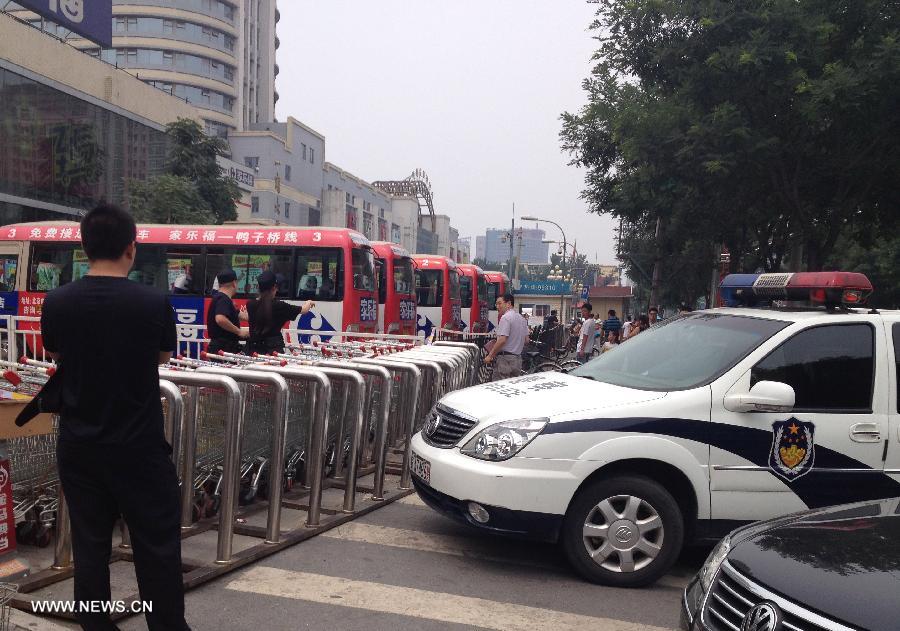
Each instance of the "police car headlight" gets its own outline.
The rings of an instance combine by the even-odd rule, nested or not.
[[[487,427],[472,438],[466,445],[461,448],[461,453],[479,459],[494,461],[502,461],[513,457],[542,432],[549,420],[545,419],[529,419],[503,422]]]
[[[726,558],[730,550],[730,537],[726,536],[712,551],[700,571],[698,582],[704,594],[708,591],[721,565]]]

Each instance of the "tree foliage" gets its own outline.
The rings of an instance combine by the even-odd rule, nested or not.
[[[580,112],[563,114],[562,143],[576,165],[587,168],[584,196],[591,211],[621,219],[620,250],[632,277],[641,278],[638,268],[662,262],[662,283],[673,302],[692,302],[708,288],[719,245],[731,251],[733,271],[823,268],[844,238],[862,242],[897,226],[900,191],[900,15],[899,3],[870,0],[647,0],[611,0],[603,4],[592,27],[599,43],[591,76],[583,82],[589,100]]]
[[[166,165],[166,173],[147,180],[130,182],[130,209],[138,221],[151,223],[194,224],[219,224],[237,218],[236,203],[241,195],[237,185],[230,179],[222,175],[216,160],[218,155],[225,155],[228,150],[227,144],[223,139],[206,136],[198,123],[189,119],[180,119],[166,126],[170,144]]]

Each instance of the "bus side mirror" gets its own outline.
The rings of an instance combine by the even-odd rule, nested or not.
[[[782,382],[768,381],[760,381],[753,386],[748,393],[735,393],[726,395],[724,399],[724,407],[728,410],[734,412],[788,412],[792,410],[795,404],[795,393],[793,387]]]

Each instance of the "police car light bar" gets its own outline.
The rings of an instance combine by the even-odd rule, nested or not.
[[[723,302],[729,306],[752,306],[759,303],[767,303],[775,300],[800,301],[831,306],[842,305],[863,305],[873,289],[869,280],[864,274],[849,272],[804,272],[797,273],[732,274],[725,277],[720,284],[720,292]]]

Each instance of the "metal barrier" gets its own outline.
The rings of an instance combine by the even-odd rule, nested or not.
[[[216,388],[223,390],[225,402],[224,435],[225,445],[225,455],[222,467],[222,477],[226,482],[222,487],[218,518],[218,531],[216,563],[221,564],[231,563],[233,543],[234,515],[237,501],[240,461],[240,444],[243,420],[241,394],[237,382],[229,376],[175,371],[160,369],[160,377],[177,385]],[[194,460],[196,445],[184,445],[184,467],[182,471],[182,493],[194,493],[190,483],[194,478]]]
[[[471,373],[469,381],[469,385],[476,385],[478,381],[479,370],[482,362],[482,355],[481,348],[476,344],[468,342],[456,342],[440,340],[432,344],[432,348],[439,348],[443,347],[459,349],[463,349],[469,352],[471,364]]]

